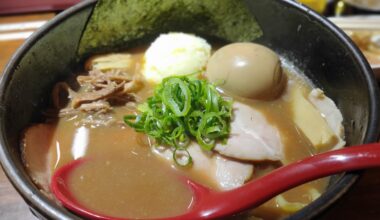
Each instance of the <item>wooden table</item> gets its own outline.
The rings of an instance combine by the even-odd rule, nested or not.
[[[362,177],[354,187],[341,199],[332,207],[323,214],[319,219],[329,220],[330,219],[359,219],[364,220],[371,219],[380,219],[380,169],[373,169],[371,170],[365,171]],[[13,220],[35,220],[35,218],[30,212],[27,206],[12,186],[1,169],[0,170],[0,219]],[[1,73],[5,65],[18,46],[25,40],[21,38],[21,39],[0,40],[0,69]],[[0,17],[0,25],[6,23],[14,22],[37,21],[44,21],[52,18],[55,14],[39,14],[37,15],[18,16],[8,17]],[[16,32],[27,32],[31,30],[18,29]],[[0,31],[0,38],[5,33]]]

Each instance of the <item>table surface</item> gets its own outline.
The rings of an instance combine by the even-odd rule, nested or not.
[[[317,219],[363,219],[380,219],[380,169],[372,169],[364,172],[361,178],[353,188],[342,198]],[[27,206],[22,199],[9,182],[2,169],[0,169],[0,219],[21,220],[35,220],[35,218],[30,212]],[[0,46],[1,50],[0,55],[0,72],[1,72],[11,56],[24,40],[20,35],[16,35],[18,39],[10,39],[6,40],[1,36],[13,36],[8,33],[26,33],[32,30],[25,30],[21,25],[19,29],[4,31],[0,30]],[[17,22],[40,21],[45,21],[55,16],[54,14],[48,13],[46,14],[42,14],[15,16],[0,17],[0,25],[2,25]]]

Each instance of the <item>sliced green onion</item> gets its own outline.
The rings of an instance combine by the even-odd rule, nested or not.
[[[139,132],[143,132],[155,139],[158,144],[173,148],[173,160],[180,166],[191,164],[191,157],[186,148],[190,144],[191,139],[195,139],[204,150],[212,150],[217,142],[226,143],[226,139],[229,134],[229,126],[232,115],[232,100],[221,96],[214,85],[194,77],[182,76],[167,77],[156,88],[152,97],[148,98],[146,102],[138,106],[139,115],[128,115],[124,117],[125,123]],[[178,152],[185,152],[189,160],[185,163],[179,162]]]
[[[144,122],[145,118],[143,117],[146,115],[142,114],[144,115],[128,115],[124,116],[124,122],[128,125],[133,128],[137,131],[139,132],[143,132],[145,131],[144,126]]]
[[[173,152],[173,159],[176,165],[183,167],[189,166],[192,162],[192,158],[190,154],[186,148],[175,148]]]
[[[200,122],[201,122],[203,115],[204,114],[200,111],[193,111],[190,115],[185,118],[188,131],[194,136],[196,136]]]
[[[170,78],[166,83],[163,90],[163,94],[162,99],[163,103],[167,105],[172,111],[178,117],[187,115],[190,109],[191,105],[191,94],[190,90],[187,85],[183,81],[178,78]]]

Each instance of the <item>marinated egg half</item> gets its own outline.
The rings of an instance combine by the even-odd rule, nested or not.
[[[266,100],[272,100],[278,97],[284,89],[286,82],[286,76],[282,71],[280,59],[276,53],[264,46],[252,43],[234,43],[223,47],[215,52],[211,57],[207,65],[206,77],[211,81],[215,83],[222,88],[234,94],[247,98]]]

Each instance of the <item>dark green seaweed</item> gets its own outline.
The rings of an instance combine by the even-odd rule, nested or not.
[[[155,36],[161,33],[178,31],[197,34],[203,36],[211,36],[231,42],[242,41],[252,41],[261,36],[262,32],[254,17],[248,10],[242,0],[99,0],[97,4],[82,36],[78,51],[79,58],[90,54],[120,49],[130,47],[141,39]]]

